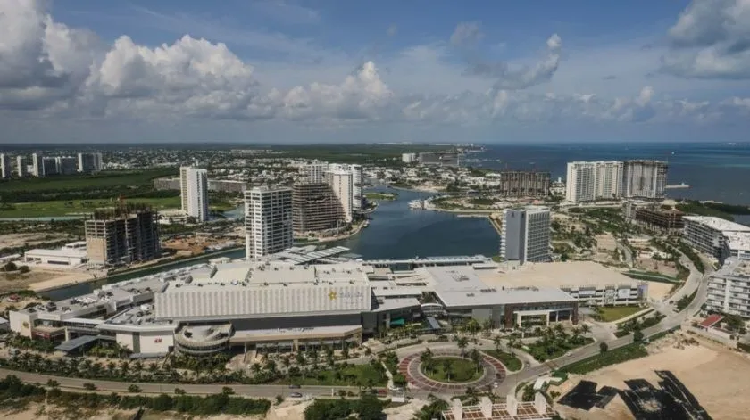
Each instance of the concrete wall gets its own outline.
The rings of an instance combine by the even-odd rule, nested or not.
[[[124,333],[117,333],[115,337],[118,344],[127,349],[134,350],[134,333],[126,332]]]
[[[139,334],[139,353],[165,353],[169,351],[169,348],[173,346],[174,342],[174,338],[173,333],[155,332],[157,333],[147,332],[149,333],[144,332]]]
[[[12,331],[26,337],[31,337],[31,330],[32,320],[29,314],[23,313],[16,311],[11,311],[9,317],[10,326]]]

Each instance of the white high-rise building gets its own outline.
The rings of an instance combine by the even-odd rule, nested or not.
[[[5,153],[0,153],[0,178],[10,178],[12,175],[12,163],[11,159],[9,155]]]
[[[207,170],[190,167],[180,167],[180,184],[182,209],[187,216],[195,218],[199,222],[205,222],[208,218],[209,214],[208,203],[208,179]]]
[[[45,175],[44,159],[42,155],[38,153],[32,153],[32,176],[37,177],[44,177]]]
[[[26,158],[24,156],[18,155],[20,156],[16,156],[16,169],[18,177],[22,178],[28,176],[28,166],[26,162]]]
[[[521,264],[528,262],[545,262],[550,260],[550,211],[547,207],[535,206],[528,206],[521,209],[505,209],[504,214],[500,250],[500,255],[507,261],[517,261]]]
[[[619,161],[576,161],[567,163],[566,196],[566,201],[575,203],[619,198],[621,194],[620,190],[622,175],[623,162]]]
[[[300,168],[301,177],[304,179],[299,180],[303,183],[312,184],[316,184],[325,183],[325,175],[329,170],[329,162],[313,161],[305,164]]]
[[[402,162],[405,163],[413,163],[418,161],[418,157],[417,153],[403,153],[402,156]]]
[[[355,165],[349,165],[349,169],[352,173],[353,189],[353,211],[362,211],[363,195],[363,170],[361,165],[353,164]]]
[[[77,168],[78,172],[83,173],[91,173],[96,172],[101,170],[103,166],[103,162],[102,153],[98,152],[79,152],[77,156],[78,160]]]
[[[654,199],[663,198],[667,180],[667,176],[668,166],[666,162],[660,161],[634,160],[636,161],[624,161],[623,170],[621,192],[624,197],[633,198],[643,198]]]
[[[335,194],[338,198],[342,205],[347,223],[351,223],[353,219],[354,201],[354,177],[352,171],[336,170],[328,173],[327,175],[329,182]]]
[[[279,252],[292,247],[294,238],[293,233],[292,199],[293,189],[285,187],[275,188],[257,187],[245,192],[245,218],[246,240],[246,259],[250,260],[257,259],[267,255]]]

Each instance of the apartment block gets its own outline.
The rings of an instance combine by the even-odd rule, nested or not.
[[[711,274],[708,286],[708,294],[706,304],[708,310],[726,313],[740,316],[744,318],[750,318],[750,261],[733,258],[727,259],[721,269]]]
[[[334,194],[338,197],[344,212],[346,222],[350,224],[353,220],[354,204],[354,177],[352,171],[338,170],[327,172],[326,176],[329,184],[333,190]]]
[[[638,160],[631,161],[624,161],[623,166],[621,192],[624,197],[633,198],[658,199],[664,197],[664,193],[667,181],[668,164],[662,161]]]
[[[103,162],[102,153],[98,152],[79,152],[77,156],[77,171],[81,173],[91,173],[96,172],[102,170],[103,166]]]
[[[619,161],[575,161],[567,163],[566,194],[566,201],[573,203],[586,202],[619,198],[622,179],[623,162]]]
[[[521,209],[505,209],[501,237],[500,255],[507,261],[517,261],[521,264],[527,262],[544,262],[550,260],[550,222],[550,211],[547,207],[535,206],[528,206]]]
[[[16,172],[19,178],[22,178],[28,176],[28,165],[24,156],[16,156]]]
[[[275,188],[257,187],[245,192],[246,260],[259,259],[264,256],[282,251],[293,246],[293,218],[292,203],[293,189],[285,187]]]
[[[12,161],[9,155],[5,153],[0,153],[0,178],[10,178],[12,175]]]
[[[159,257],[161,253],[158,231],[157,213],[148,207],[140,205],[122,205],[112,210],[96,211],[92,219],[88,219],[85,223],[86,241],[89,264],[99,266],[109,266],[132,263],[138,261],[148,261]]]
[[[199,222],[203,222],[207,221],[209,217],[208,196],[208,174],[206,169],[200,169],[192,167],[180,167],[180,187],[182,210],[189,217],[195,218]]]
[[[511,170],[505,170],[495,174],[495,178],[499,178],[496,183],[496,192],[507,197],[545,197],[549,194],[550,184],[550,173],[546,172]]]

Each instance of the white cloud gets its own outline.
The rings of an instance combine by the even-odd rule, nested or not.
[[[546,56],[535,65],[520,67],[502,63],[486,63],[486,68],[475,67],[476,78],[462,77],[462,65],[449,60],[449,47],[444,44],[409,47],[377,64],[370,59],[349,75],[345,61],[338,62],[334,72],[323,62],[312,80],[283,86],[274,83],[264,86],[253,65],[239,57],[224,44],[186,35],[169,44],[154,46],[139,45],[127,36],[121,36],[109,46],[88,30],[72,28],[53,20],[45,8],[45,3],[28,0],[0,0],[0,86],[0,107],[7,118],[11,110],[27,112],[17,115],[65,119],[161,121],[167,118],[182,121],[220,119],[226,121],[262,120],[320,122],[322,127],[347,127],[369,121],[430,127],[490,126],[498,123],[566,122],[570,121],[641,123],[672,121],[719,121],[727,116],[747,115],[750,100],[738,97],[718,103],[668,99],[657,95],[653,86],[641,84],[614,98],[578,85],[575,91],[536,91],[527,88],[551,80],[559,65],[563,40],[556,34],[546,40]],[[466,24],[454,34],[457,43],[462,45],[481,36],[478,24]],[[389,69],[399,75],[390,77]]]
[[[694,0],[681,14],[679,19],[670,29],[668,34],[671,47],[668,53],[663,56],[662,63],[664,71],[682,77],[707,78],[750,78],[750,0]]]
[[[522,89],[537,85],[551,79],[557,70],[561,59],[562,39],[556,34],[554,34],[546,40],[547,53],[546,57],[532,66],[514,66],[506,62],[500,61],[490,62],[480,58],[471,60],[470,66],[466,71],[467,75],[497,79],[494,86],[499,89]]]

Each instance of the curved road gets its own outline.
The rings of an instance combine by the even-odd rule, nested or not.
[[[239,396],[266,398],[286,397],[292,392],[299,392],[306,396],[330,396],[341,390],[359,392],[359,387],[306,385],[298,389],[291,389],[286,385],[260,384],[256,385],[236,384],[183,384],[161,383],[137,383],[142,393],[174,393],[175,388],[179,388],[190,394],[212,394],[220,392],[222,387],[229,387]],[[682,311],[678,313],[671,302],[654,302],[654,307],[666,316],[659,324],[645,329],[641,332],[647,337],[667,331],[684,323],[697,313],[705,302],[707,294],[707,282],[688,259],[683,257],[682,263],[690,269],[690,275],[684,286],[673,296],[672,301],[677,301],[679,297],[691,294],[697,288],[696,298]],[[599,341],[573,351],[570,354],[537,366],[527,366],[518,373],[509,373],[504,382],[498,385],[495,392],[501,396],[513,392],[517,383],[526,382],[549,373],[553,370],[595,355],[599,353]],[[96,384],[98,391],[109,392],[127,393],[131,383],[63,377],[0,369],[0,376],[13,375],[28,383],[46,384],[49,379],[57,381],[61,388],[83,390],[83,384],[89,382]],[[629,335],[606,342],[610,350],[625,346],[633,341],[633,336]],[[452,343],[424,343],[421,345],[435,350],[445,347],[453,347]],[[423,398],[428,396],[429,392],[408,390],[408,395]],[[400,358],[407,352],[411,354],[418,350],[411,348],[396,349]],[[476,346],[478,348],[495,348],[485,344]]]

